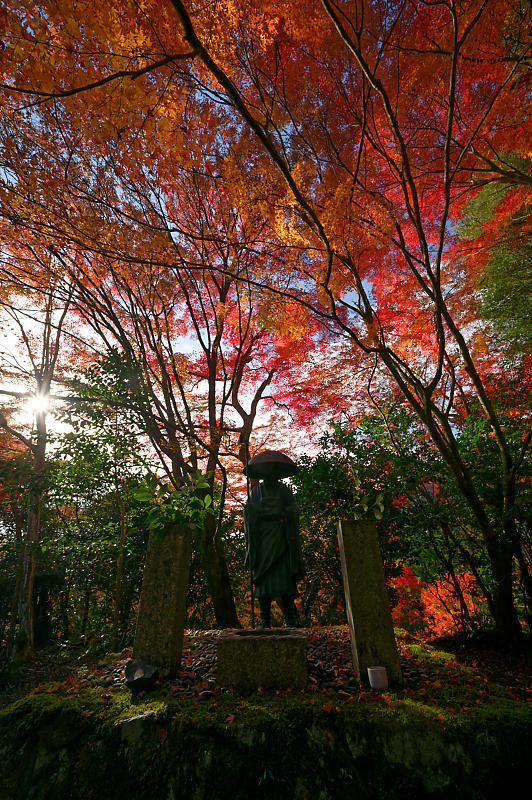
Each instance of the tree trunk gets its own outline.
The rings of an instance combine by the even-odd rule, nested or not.
[[[20,660],[27,660],[33,656],[34,650],[34,587],[36,568],[36,548],[40,539],[41,513],[41,505],[43,493],[43,487],[42,482],[45,464],[45,455],[47,439],[46,420],[46,412],[40,410],[36,415],[36,426],[37,432],[32,469],[32,480],[34,485],[29,493],[27,529],[26,537],[22,545],[22,577],[18,601],[18,613],[19,629],[15,649],[15,657]]]
[[[112,645],[113,651],[117,653],[119,646],[119,639],[122,610],[123,586],[123,570],[125,545],[127,529],[126,522],[126,514],[124,504],[121,497],[119,495],[118,500],[120,511],[120,539],[117,561],[115,587],[113,616]]]
[[[471,474],[459,451],[455,436],[449,423],[440,413],[432,401],[426,397],[426,405],[421,404],[409,390],[386,350],[382,350],[379,354],[412,408],[425,426],[433,442],[442,456],[455,480],[460,491],[467,502],[476,521],[486,547],[493,579],[493,609],[496,628],[502,640],[508,643],[521,641],[522,633],[513,599],[512,561],[514,539],[504,530],[499,530],[493,526],[477,491]],[[506,490],[506,501],[511,491],[507,481],[502,480]]]
[[[84,603],[83,606],[83,613],[81,625],[81,631],[80,635],[84,636],[86,632],[87,623],[88,619],[90,602],[90,596],[89,579],[87,576],[85,579]]]
[[[303,618],[306,624],[310,627],[311,617],[311,611],[319,591],[319,579],[316,577],[309,581],[306,592],[303,598]]]
[[[462,629],[465,630],[469,628],[471,630],[475,627],[472,621],[470,613],[459,581],[451,561],[450,560],[448,569],[451,582],[453,587],[454,593],[459,603],[460,617],[460,624]]]
[[[209,592],[213,606],[217,627],[221,629],[239,627],[239,623],[222,544],[219,538],[215,536],[215,520],[209,515],[205,522],[203,533],[203,560]]]
[[[69,611],[70,589],[70,584],[68,584],[64,592],[61,593],[59,601],[61,617],[62,618],[63,636],[67,641],[70,637],[70,626]]]
[[[431,535],[432,548],[440,562],[447,570],[455,595],[458,600],[460,608],[461,627],[465,630],[468,626],[471,630],[474,627],[471,618],[459,581],[454,568],[452,556],[452,549],[448,550],[446,554],[437,546],[435,536]],[[449,545],[449,541],[446,543]]]
[[[530,631],[532,634],[532,578],[523,551],[522,544],[519,540],[516,550],[516,556],[520,571],[523,587],[523,596],[525,608],[525,618]]]
[[[13,650],[15,639],[15,634],[18,618],[18,599],[20,595],[22,581],[23,563],[22,531],[23,527],[22,516],[18,511],[15,515],[16,556],[16,577],[15,586],[12,599],[10,621],[7,639],[7,652],[10,656],[13,655]]]
[[[512,548],[501,546],[495,551],[489,552],[491,567],[494,579],[494,592],[495,620],[496,628],[505,643],[510,644],[521,641],[522,633],[513,600],[513,577],[512,573],[513,561]]]
[[[34,587],[36,568],[36,558],[35,547],[39,540],[40,522],[40,509],[35,512],[31,511],[28,515],[28,525],[26,538],[23,544],[22,567],[22,573],[18,601],[18,609],[19,629],[15,645],[15,654],[17,659],[24,661],[32,657],[34,650]]]

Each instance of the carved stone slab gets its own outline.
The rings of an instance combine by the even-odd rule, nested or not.
[[[389,683],[402,684],[402,676],[388,598],[386,590],[383,564],[379,546],[375,521],[347,521],[338,521],[338,536],[346,605],[355,673],[358,679],[367,682],[367,667],[384,666],[387,671]]]
[[[173,677],[178,669],[181,659],[192,546],[192,532],[185,527],[175,526],[157,540],[151,533],[148,543],[133,652],[133,659],[139,659],[157,667],[163,676]]]
[[[308,642],[306,634],[298,629],[281,629],[245,630],[232,629],[222,632],[218,638],[216,681],[219,685],[232,687],[244,691],[253,691],[259,688],[298,689],[305,687],[307,679],[307,656]]]

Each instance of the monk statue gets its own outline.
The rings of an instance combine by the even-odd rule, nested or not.
[[[266,451],[253,458],[244,470],[250,478],[262,478],[261,482],[255,486],[249,495],[245,508],[245,522],[247,546],[246,563],[250,571],[260,609],[260,628],[271,628],[271,602],[277,600],[283,614],[285,627],[298,627],[299,621],[294,601],[298,594],[296,583],[304,574],[299,537],[299,520],[298,509],[291,489],[278,479],[293,474],[298,470],[293,461],[283,454],[276,451]],[[274,457],[283,459],[274,462]]]

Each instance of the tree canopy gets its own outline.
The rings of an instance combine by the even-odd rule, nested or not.
[[[206,518],[203,542],[210,590],[219,624],[233,624],[236,616],[221,542],[228,470],[264,443],[256,428],[260,409],[278,409],[303,430],[318,417],[345,417],[353,427],[370,408],[387,421],[390,392],[419,426],[426,450],[444,472],[447,497],[458,496],[465,531],[481,541],[484,593],[497,628],[511,639],[521,632],[514,592],[520,580],[531,606],[532,588],[526,523],[521,512],[530,440],[526,399],[520,398],[508,412],[509,377],[530,391],[530,359],[526,304],[519,291],[528,276],[530,221],[530,6],[523,0],[447,0],[399,2],[388,0],[254,0],[205,4],[172,0],[133,0],[114,7],[97,0],[70,3],[5,1],[0,12],[7,33],[0,56],[1,149],[0,220],[3,283],[7,291],[61,299],[100,342],[102,351],[118,351],[129,366],[130,383],[119,400],[135,410],[142,431],[160,457],[174,486],[200,467],[208,476],[211,497],[220,486],[219,516]],[[479,466],[476,448],[489,450],[489,478]]]

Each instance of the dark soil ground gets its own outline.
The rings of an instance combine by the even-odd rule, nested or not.
[[[466,703],[481,705],[485,703],[495,683],[506,697],[522,702],[532,700],[532,655],[529,646],[521,653],[502,652],[492,639],[465,642],[458,639],[440,640],[431,644],[424,643],[403,631],[398,631],[398,644],[405,683],[398,693],[432,702],[436,696],[450,714],[454,712],[452,691],[444,700],[442,690],[460,686],[468,690]],[[0,676],[0,708],[35,690],[44,692],[71,686],[73,690],[102,686],[102,696],[123,686],[125,665],[132,652],[128,650],[96,660],[89,654],[55,648],[39,652],[31,663],[15,666],[4,663]],[[362,699],[365,693],[354,678],[348,628],[334,628],[309,629],[309,676],[305,692],[319,695],[338,694],[346,699]],[[208,701],[215,707],[217,696],[230,690],[216,685],[216,653],[218,630],[186,632],[181,668],[176,678],[163,684],[178,698],[191,698],[199,702]],[[459,707],[464,708],[463,696]]]

